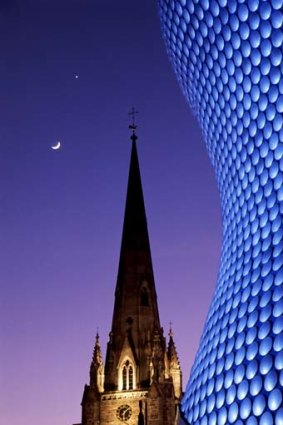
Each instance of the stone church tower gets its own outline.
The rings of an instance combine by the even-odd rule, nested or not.
[[[133,127],[131,158],[120,257],[115,294],[115,301],[112,324],[104,367],[99,339],[97,334],[90,370],[90,384],[85,386],[82,402],[82,425],[116,425],[120,424],[137,425],[176,425],[179,420],[179,411],[178,406],[182,393],[182,375],[171,328],[168,347],[160,323],[145,210],[136,143],[137,137],[135,133],[136,126]]]

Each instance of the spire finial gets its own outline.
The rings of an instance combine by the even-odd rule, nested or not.
[[[169,323],[169,334],[168,332],[169,337],[173,337],[173,333],[172,326],[173,324],[171,320]]]
[[[137,128],[136,121],[136,116],[138,113],[138,112],[133,106],[131,112],[127,113],[132,117],[132,124],[129,125],[129,130],[130,128],[133,132],[131,138],[133,141],[137,139],[135,132]]]

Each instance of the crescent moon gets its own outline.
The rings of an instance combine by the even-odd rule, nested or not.
[[[60,147],[61,146],[61,142],[59,140],[56,145],[50,147],[54,150],[58,150]]]

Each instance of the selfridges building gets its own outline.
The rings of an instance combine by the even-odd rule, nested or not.
[[[246,424],[251,425],[283,425],[283,163],[283,0],[159,0],[159,6],[162,30],[169,56],[183,92],[201,125],[208,152],[216,174],[221,200],[223,224],[223,240],[220,269],[217,284],[182,405],[182,411],[189,424],[202,425]]]

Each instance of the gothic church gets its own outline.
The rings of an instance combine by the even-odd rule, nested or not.
[[[82,401],[82,421],[80,425],[175,425],[179,423],[179,404],[182,393],[182,375],[171,328],[169,334],[168,347],[160,323],[145,210],[136,143],[137,137],[135,133],[136,126],[130,126],[133,131],[132,138],[132,147],[125,212],[119,266],[115,294],[115,301],[112,324],[104,366],[99,339],[97,334],[90,370],[90,380],[89,385],[85,385]]]

